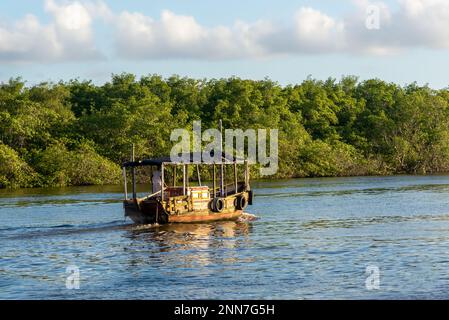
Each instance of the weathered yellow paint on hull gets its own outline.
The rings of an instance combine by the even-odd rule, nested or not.
[[[161,203],[155,200],[150,199],[148,200],[143,199],[129,200],[124,201],[125,216],[127,216],[137,224],[151,224],[157,222],[160,224],[173,223],[188,223],[207,222],[225,220],[235,220],[242,216],[243,211],[236,208],[233,204],[233,196],[225,199],[226,205],[222,212],[215,212],[209,209],[204,210],[194,210],[189,212],[175,213],[174,212],[167,214],[163,208]]]
[[[226,213],[218,213],[212,212],[198,213],[179,215],[173,215],[169,216],[168,221],[170,223],[185,223],[204,222],[208,222],[226,220],[235,220],[239,218],[243,214],[243,210],[235,210],[237,211]]]

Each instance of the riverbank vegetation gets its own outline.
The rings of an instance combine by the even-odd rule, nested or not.
[[[131,143],[135,144],[137,155],[142,158],[169,154],[171,148],[170,133],[173,128],[191,128],[193,120],[201,120],[203,129],[217,127],[218,120],[222,119],[225,128],[279,128],[279,169],[274,178],[415,173],[423,174],[449,171],[449,89],[436,90],[414,84],[402,86],[376,79],[361,81],[354,77],[321,81],[309,78],[297,85],[282,86],[268,79],[257,81],[236,78],[200,80],[175,76],[168,78],[152,75],[137,78],[131,74],[119,74],[103,85],[96,85],[89,81],[76,80],[56,83],[45,83],[29,86],[21,79],[13,79],[0,85],[0,187],[62,186],[118,183],[120,179],[120,163],[129,159]]]

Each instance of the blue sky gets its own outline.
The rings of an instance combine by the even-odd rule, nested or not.
[[[64,0],[5,0],[0,3],[0,81],[6,81],[12,77],[21,76],[31,84],[46,81],[68,80],[73,78],[90,79],[97,83],[108,81],[112,73],[129,72],[139,75],[157,73],[166,76],[176,74],[198,78],[215,78],[233,76],[255,79],[270,78],[283,84],[302,82],[308,75],[321,79],[329,77],[339,78],[343,75],[355,75],[363,79],[375,77],[402,84],[416,81],[421,84],[427,83],[436,88],[449,87],[449,0],[404,0],[376,2],[366,0],[270,1],[266,0],[224,1],[187,0],[130,1]],[[366,20],[372,13],[378,18],[379,28],[366,28]],[[375,7],[375,12],[366,9]]]

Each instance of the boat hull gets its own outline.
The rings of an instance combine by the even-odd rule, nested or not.
[[[175,223],[189,223],[208,222],[226,220],[236,220],[243,214],[243,210],[239,210],[234,207],[230,208],[226,208],[221,212],[218,213],[211,210],[198,210],[181,214],[166,214],[161,204],[157,202],[132,200],[125,200],[124,202],[125,216],[129,217],[135,224],[152,224],[156,222],[160,224]]]
[[[217,213],[211,212],[199,213],[187,214],[176,216],[169,216],[168,222],[172,223],[188,223],[203,222],[207,222],[227,220],[235,220],[239,218],[243,214],[243,210],[235,210],[237,211],[226,213]]]

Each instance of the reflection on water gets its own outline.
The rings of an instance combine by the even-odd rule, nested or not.
[[[178,267],[188,268],[194,265],[200,266],[204,266],[212,264],[229,263],[235,262],[238,257],[234,255],[228,256],[221,256],[212,253],[225,249],[234,249],[240,247],[244,247],[251,229],[251,225],[246,223],[231,221],[218,222],[205,224],[177,224],[147,228],[133,227],[125,236],[131,240],[128,252],[130,253],[130,265],[146,264],[151,260],[156,260],[169,267],[175,263]],[[180,254],[160,255],[159,253],[177,252]],[[152,253],[148,256],[148,260],[144,258],[147,253]],[[143,257],[139,253],[145,252],[143,259],[138,259]]]
[[[382,298],[449,298],[449,176],[397,176],[282,180],[254,182],[255,202],[247,211],[260,218],[253,221],[228,221],[212,223],[157,226],[137,226],[124,219],[121,201],[122,193],[120,186],[9,190],[0,191],[0,299],[132,299],[265,299],[354,298],[359,299]],[[377,265],[381,271],[380,289],[372,291],[365,288],[366,266]],[[68,290],[65,286],[68,265],[76,265],[80,271],[80,290]],[[144,194],[148,187],[139,185],[139,193]]]

